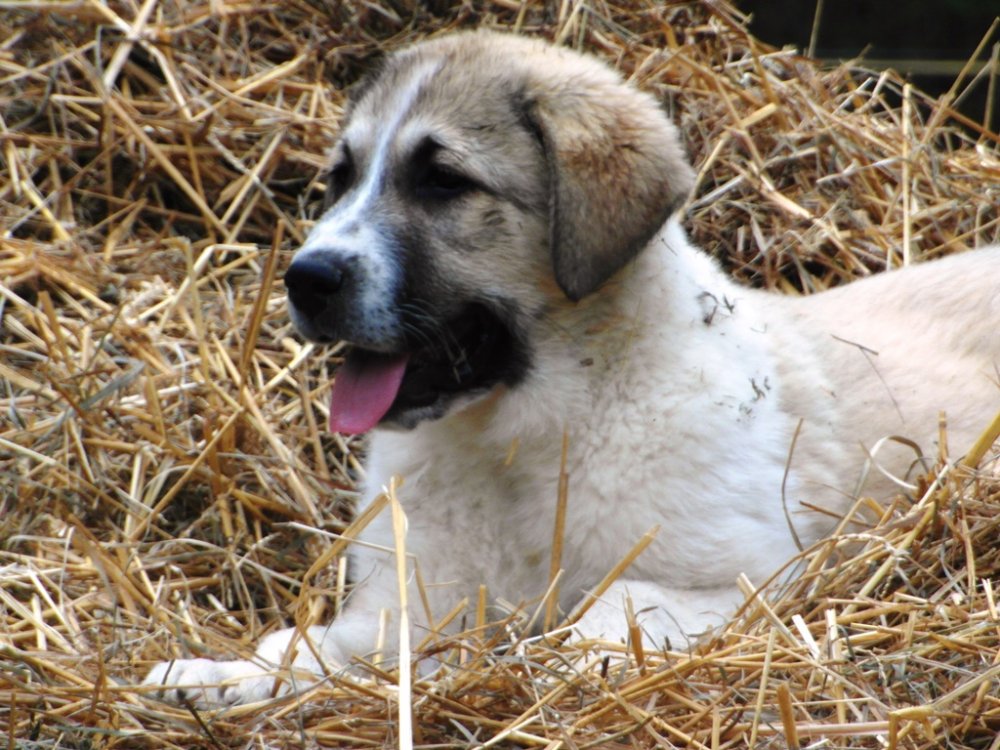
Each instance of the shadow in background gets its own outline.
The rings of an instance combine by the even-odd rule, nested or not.
[[[820,0],[822,5],[815,45],[815,56],[833,63],[862,55],[871,68],[893,67],[929,94],[938,95],[948,91],[1000,12],[1000,3],[992,0],[903,0],[897,3],[878,2],[874,0]],[[746,0],[738,5],[743,11],[752,14],[751,31],[763,41],[776,46],[793,45],[804,52],[809,48],[816,8],[816,0]],[[958,110],[980,124],[985,121],[989,75],[984,74],[958,103]],[[994,45],[1000,43],[1000,30],[996,30],[979,57],[979,67],[989,64]],[[1000,93],[995,92],[990,121],[994,132],[1000,127]],[[959,94],[969,86],[975,70],[959,88]]]

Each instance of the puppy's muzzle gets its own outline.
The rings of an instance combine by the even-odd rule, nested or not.
[[[348,343],[331,392],[330,430],[355,435],[384,422],[407,428],[424,420],[442,417],[457,399],[486,393],[499,383],[516,384],[527,370],[527,350],[511,323],[513,317],[497,299],[451,299],[443,309],[421,298],[399,299],[391,265],[370,256],[363,257],[316,244],[302,249],[285,274],[292,320],[302,336],[322,344],[342,340]]]

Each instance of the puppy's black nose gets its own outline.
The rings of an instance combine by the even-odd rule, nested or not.
[[[304,256],[293,260],[286,273],[284,280],[292,304],[307,317],[314,317],[323,311],[332,297],[340,291],[345,281],[346,269],[344,264],[319,257]]]

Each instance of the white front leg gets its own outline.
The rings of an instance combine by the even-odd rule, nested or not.
[[[648,649],[662,649],[668,646],[674,650],[681,650],[705,632],[723,625],[745,598],[736,586],[710,589],[682,589],[663,586],[648,581],[617,579],[574,626],[574,640],[595,639],[621,641],[629,633],[626,607],[629,600],[643,635],[643,646]]]

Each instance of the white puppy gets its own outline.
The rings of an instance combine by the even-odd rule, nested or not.
[[[331,427],[347,433],[372,431],[365,497],[369,503],[396,474],[406,479],[400,497],[409,521],[407,546],[419,563],[436,618],[485,585],[492,598],[531,603],[547,588],[564,434],[568,437],[568,500],[559,605],[570,611],[653,525],[661,526],[655,540],[577,625],[578,635],[619,639],[627,633],[622,601],[629,595],[650,645],[676,644],[720,622],[741,599],[735,580],[741,573],[761,583],[798,551],[827,533],[859,492],[888,495],[896,488],[877,470],[859,487],[866,452],[888,435],[905,435],[934,457],[939,412],[946,411],[953,446],[965,447],[1000,406],[996,371],[1000,356],[1000,249],[985,250],[877,277],[808,298],[781,297],[737,286],[668,219],[693,184],[677,133],[656,102],[594,59],[516,36],[474,32],[424,42],[396,54],[356,93],[348,112],[328,182],[329,205],[286,274],[293,320],[304,336],[317,341],[348,340],[352,346],[333,384]],[[399,618],[390,520],[384,513],[366,528],[350,562],[355,588],[341,616],[327,627],[279,631],[262,640],[255,662],[196,659],[160,664],[146,678],[171,696],[210,706],[265,698],[276,689],[273,669],[291,663],[310,679],[373,651],[381,610]],[[905,477],[917,462],[913,451],[894,444],[875,458],[889,473]],[[435,625],[414,608],[418,635]]]

